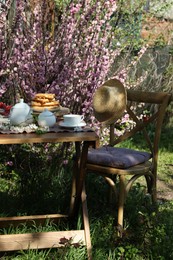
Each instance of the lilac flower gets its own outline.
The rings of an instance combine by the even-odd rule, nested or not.
[[[51,19],[49,6],[47,0],[37,1],[31,6],[30,1],[17,0],[15,12],[11,12],[13,16],[8,17],[9,11],[12,8],[11,1],[5,1],[4,6],[0,12],[0,97],[4,95],[9,96],[10,101],[13,97],[15,103],[19,95],[23,95],[26,102],[30,102],[36,92],[50,92],[55,93],[57,98],[62,106],[69,107],[71,112],[85,114],[85,120],[92,126],[96,125],[99,130],[99,124],[93,116],[92,102],[92,98],[95,91],[102,83],[110,77],[117,77],[125,84],[131,67],[135,65],[137,61],[135,58],[130,66],[121,66],[115,75],[111,72],[112,66],[116,59],[121,54],[121,46],[114,48],[113,43],[115,36],[114,29],[111,24],[111,18],[116,11],[117,7],[117,0],[72,0],[64,9],[59,21],[57,25]],[[143,48],[139,53],[139,60],[147,49]],[[55,28],[53,32],[51,28]]]
[[[66,159],[67,160],[63,160],[63,165],[67,165],[68,164],[68,160]]]
[[[11,161],[7,161],[5,164],[8,166],[13,166],[13,162]]]

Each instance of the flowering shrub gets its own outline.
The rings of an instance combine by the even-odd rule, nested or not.
[[[33,11],[29,2],[18,0],[15,7],[16,13],[12,20],[12,26],[6,16],[13,1],[8,1],[4,4],[1,13],[1,33],[0,37],[1,51],[1,68],[0,72],[1,78],[1,88],[0,92],[1,96],[7,93],[17,97],[17,94],[24,96],[26,101],[30,101],[33,96],[36,92],[53,92],[64,106],[70,107],[73,112],[82,112],[89,115],[90,113],[92,96],[95,90],[106,78],[111,65],[115,58],[119,54],[119,50],[112,48],[113,31],[109,21],[116,8],[116,0],[104,1],[86,1],[82,0],[78,1],[73,1],[66,8],[63,13],[59,24],[53,39],[51,38],[50,31],[45,29],[44,22],[44,17],[46,10],[46,0],[42,1],[41,4],[35,5]],[[28,14],[28,8],[30,11],[30,17]]]
[[[57,26],[53,38],[49,28],[46,27],[45,17],[47,13],[49,0],[38,1],[38,4],[32,5],[30,1],[26,2],[22,0],[17,0],[16,5],[12,7],[13,1],[8,1],[3,6],[1,13],[1,34],[0,41],[2,53],[2,61],[0,73],[1,76],[0,81],[1,84],[0,95],[8,95],[15,102],[19,95],[29,102],[36,92],[51,92],[55,93],[61,104],[70,108],[72,112],[85,114],[85,120],[89,122],[91,126],[94,126],[96,131],[100,131],[100,124],[96,122],[92,112],[92,98],[96,88],[102,84],[108,77],[114,76],[114,72],[110,72],[112,65],[121,52],[121,47],[116,46],[114,19],[117,7],[116,0],[103,1],[83,0],[78,1],[74,0],[68,5],[67,5],[62,13],[61,19]],[[130,65],[122,64],[116,72],[116,77],[125,82],[128,72],[137,62],[145,50],[144,47],[137,57]],[[10,15],[9,10],[15,9],[15,15]],[[27,14],[30,9],[30,15]]]
[[[11,103],[15,103],[19,96],[23,97],[29,103],[36,92],[51,92],[55,93],[61,104],[70,108],[72,113],[84,113],[86,122],[87,121],[99,131],[100,125],[95,119],[92,113],[92,99],[94,91],[109,77],[116,77],[126,84],[126,88],[137,87],[143,83],[148,76],[147,72],[139,77],[133,77],[129,76],[136,68],[147,49],[145,45],[140,48],[135,56],[131,57],[129,62],[128,56],[119,63],[116,69],[112,69],[121,53],[122,48],[128,47],[123,44],[118,45],[120,35],[118,23],[120,23],[119,19],[124,1],[117,2],[116,0],[73,0],[61,9],[62,13],[57,23],[52,23],[51,17],[50,13],[55,12],[54,0],[25,1],[23,0],[10,0],[4,1],[0,0],[0,7],[0,96],[4,99],[11,100]],[[142,1],[140,1],[140,10],[143,10]],[[134,46],[130,46],[130,50],[128,54],[129,55]],[[127,40],[129,49],[129,44],[134,45]]]

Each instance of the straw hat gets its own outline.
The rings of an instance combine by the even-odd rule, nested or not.
[[[102,86],[97,89],[93,97],[93,107],[95,116],[97,120],[105,124],[110,124],[114,122],[121,117],[126,108],[127,98],[126,91],[123,84],[118,80],[116,79],[111,79],[107,81],[102,85]]]

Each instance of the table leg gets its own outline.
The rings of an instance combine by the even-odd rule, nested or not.
[[[85,241],[86,243],[88,258],[90,260],[92,259],[92,250],[90,234],[90,230],[88,213],[86,196],[85,185],[86,166],[87,161],[88,149],[90,145],[96,145],[89,142],[84,142],[83,145],[81,157],[80,166],[76,182],[76,198],[74,212],[75,214],[75,210],[78,211],[80,199],[81,199],[82,203],[83,222],[84,226]]]
[[[77,177],[79,173],[80,153],[81,155],[81,142],[75,142],[75,158],[73,164],[73,170],[72,183],[71,198],[70,202],[69,217],[72,218],[74,217],[74,211],[76,196],[76,189]]]
[[[70,217],[72,218],[75,216],[77,216],[79,208],[81,201],[81,197],[83,186],[84,181],[85,177],[85,168],[87,160],[87,156],[88,152],[89,142],[84,142],[82,148],[80,160],[78,159],[80,158],[76,158],[77,167],[75,169],[76,172],[73,173],[72,189],[72,193],[70,213]],[[76,144],[77,148],[78,149],[79,149],[78,144]]]

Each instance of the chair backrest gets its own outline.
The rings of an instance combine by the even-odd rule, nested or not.
[[[157,170],[157,166],[158,152],[161,130],[166,109],[168,105],[171,95],[167,93],[163,92],[156,93],[154,92],[144,92],[132,90],[127,90],[127,104],[126,111],[129,116],[134,122],[135,124],[133,128],[124,132],[125,133],[117,138],[115,135],[115,130],[117,122],[110,125],[110,145],[113,146],[133,136],[138,132],[143,132],[143,136],[146,141],[147,146],[150,150],[152,154],[153,162],[153,168],[155,172]],[[141,116],[146,108],[150,113],[147,117]],[[153,130],[151,138],[151,128],[148,127],[152,124],[155,127],[152,127]]]

